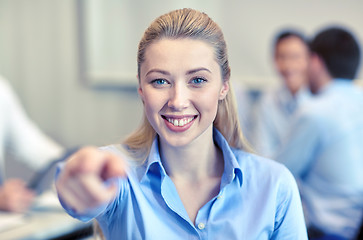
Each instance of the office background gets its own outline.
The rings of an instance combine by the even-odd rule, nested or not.
[[[320,0],[296,1],[281,0],[273,1],[242,1],[202,0],[198,1],[98,0],[0,0],[0,74],[7,78],[14,88],[30,118],[46,133],[65,147],[72,147],[82,145],[103,145],[117,142],[138,125],[142,114],[142,105],[137,96],[136,84],[136,48],[142,32],[155,17],[172,9],[184,7],[192,7],[206,12],[222,27],[228,45],[232,72],[232,81],[240,83],[247,88],[261,89],[272,86],[277,83],[271,55],[271,44],[274,32],[283,27],[297,27],[309,35],[327,24],[343,24],[353,30],[361,43],[363,38],[363,1]],[[119,27],[126,37],[113,32],[115,38],[106,39],[107,33],[101,31]],[[113,52],[120,53],[119,58],[103,59]],[[114,52],[112,46],[118,38],[122,39],[119,47]],[[103,52],[91,49],[98,44],[105,47]],[[108,9],[114,10],[108,15],[97,13]],[[97,26],[97,23],[104,23],[104,26]],[[123,12],[118,17],[117,10]],[[360,70],[359,79],[363,76]]]

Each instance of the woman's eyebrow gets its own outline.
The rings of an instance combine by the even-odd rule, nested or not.
[[[167,71],[166,71],[159,69],[151,69],[151,70],[147,72],[145,76],[147,76],[152,73],[159,73],[165,75],[169,75],[171,74]]]
[[[206,72],[212,73],[209,69],[202,67],[200,68],[198,68],[187,71],[186,75],[187,74],[188,75],[193,74],[197,72],[204,71],[208,71]]]
[[[147,76],[151,74],[152,73],[159,73],[161,74],[170,76],[171,74],[167,71],[159,69],[151,69],[151,70],[147,72],[145,76]],[[209,69],[202,67],[194,69],[193,69],[186,72],[186,75],[190,75],[195,73],[198,72],[202,71],[206,71],[210,73],[212,72]]]

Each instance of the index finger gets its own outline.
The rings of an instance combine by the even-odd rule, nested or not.
[[[120,157],[112,153],[93,147],[85,147],[80,150],[71,156],[67,161],[65,167],[66,175],[73,176],[80,174],[94,174],[104,179],[120,176],[125,176],[126,172],[126,164],[124,160]]]

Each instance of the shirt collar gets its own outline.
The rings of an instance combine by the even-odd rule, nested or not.
[[[222,150],[225,164],[224,168],[225,167],[221,183],[221,189],[226,185],[233,181],[236,178],[236,176],[240,186],[242,186],[243,178],[243,176],[241,168],[238,162],[234,153],[234,149],[232,149],[229,145],[227,141],[221,133],[215,128],[214,127],[213,138],[214,136],[214,141],[221,150]]]
[[[218,130],[214,128],[213,136],[214,140],[218,147],[222,150],[225,164],[224,171],[221,182],[221,189],[226,185],[233,181],[236,177],[241,187],[242,183],[242,171],[234,154],[233,151],[224,137]],[[162,180],[166,176],[166,172],[162,164],[160,156],[159,147],[159,138],[160,137],[156,136],[151,147],[149,155],[146,161],[142,166],[137,169],[136,173],[140,182],[144,180],[149,174],[154,175],[159,175]]]
[[[147,174],[156,174],[160,176],[161,178],[165,178],[166,172],[162,164],[159,151],[159,139],[158,134],[154,139],[151,147],[150,152],[144,164],[137,169],[137,174],[139,181],[141,181],[145,178]]]

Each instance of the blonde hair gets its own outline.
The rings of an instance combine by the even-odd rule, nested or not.
[[[164,38],[172,39],[185,38],[190,38],[203,41],[211,45],[215,51],[215,57],[217,62],[221,68],[222,77],[223,81],[229,81],[230,77],[230,69],[228,59],[226,43],[222,32],[220,28],[207,14],[191,9],[179,9],[163,15],[154,20],[146,30],[139,44],[137,60],[138,68],[138,73],[139,77],[141,65],[145,60],[145,53],[148,46],[154,42]],[[237,110],[232,88],[230,83],[230,89],[225,98],[219,102],[217,114],[213,124],[223,135],[231,146],[235,148],[251,151],[249,145],[243,136],[238,119]],[[145,160],[150,150],[153,140],[156,135],[156,131],[152,128],[144,113],[143,121],[140,127],[124,141],[128,151],[133,157],[142,161]]]

